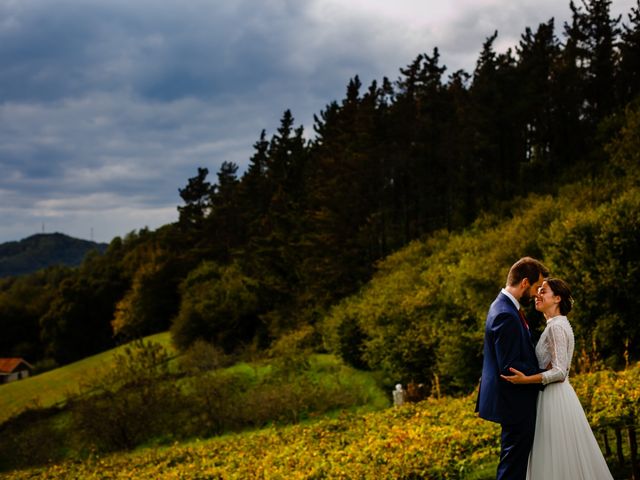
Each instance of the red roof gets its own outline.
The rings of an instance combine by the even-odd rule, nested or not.
[[[15,371],[22,363],[29,369],[34,368],[27,362],[21,358],[0,358],[0,373],[11,373]]]

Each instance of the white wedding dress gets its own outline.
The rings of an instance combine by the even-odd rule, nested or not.
[[[551,368],[543,373],[543,383],[547,386],[538,396],[536,425],[534,441],[529,460],[527,476],[527,480],[606,480],[612,478],[598,444],[589,425],[581,405],[568,377],[574,346],[573,332],[566,316],[557,316],[547,320],[547,325],[536,347],[536,354],[540,368],[545,369],[551,364]]]

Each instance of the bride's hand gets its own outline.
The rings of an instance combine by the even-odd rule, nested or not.
[[[509,368],[510,373],[511,372],[515,374],[511,376],[500,375],[503,379],[511,383],[516,384],[524,383],[525,379],[525,374],[514,368]]]

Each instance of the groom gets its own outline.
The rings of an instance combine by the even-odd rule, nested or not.
[[[533,443],[536,415],[536,403],[539,390],[539,385],[514,385],[500,378],[500,374],[513,375],[508,369],[512,367],[528,375],[540,372],[528,326],[521,307],[528,304],[549,273],[546,267],[540,262],[530,257],[524,257],[517,261],[509,271],[506,285],[489,308],[485,327],[483,367],[477,409],[481,418],[502,424],[500,461],[497,472],[497,480],[525,480],[528,458]]]

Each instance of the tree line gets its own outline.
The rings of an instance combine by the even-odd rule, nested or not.
[[[180,190],[179,221],[152,232],[144,229],[113,240],[104,255],[91,254],[78,269],[50,268],[34,275],[0,280],[0,329],[10,334],[0,337],[0,353],[65,363],[110,347],[118,342],[169,329],[179,347],[186,348],[199,338],[212,342],[228,353],[265,348],[277,337],[302,325],[317,325],[334,303],[354,293],[369,281],[379,261],[411,242],[442,230],[454,232],[469,226],[483,211],[509,215],[508,202],[531,193],[553,193],[565,179],[596,177],[609,158],[604,148],[621,125],[623,108],[638,96],[640,85],[640,2],[623,19],[610,17],[611,0],[585,0],[579,5],[570,2],[572,16],[558,35],[553,19],[525,31],[517,45],[503,53],[495,51],[496,31],[481,46],[474,72],[448,72],[437,49],[419,55],[402,69],[396,81],[385,78],[364,87],[357,76],[348,82],[344,99],[327,104],[314,119],[313,136],[308,138],[287,109],[276,132],[270,137],[262,130],[245,171],[240,175],[238,165],[224,161],[212,180],[204,166]]]

